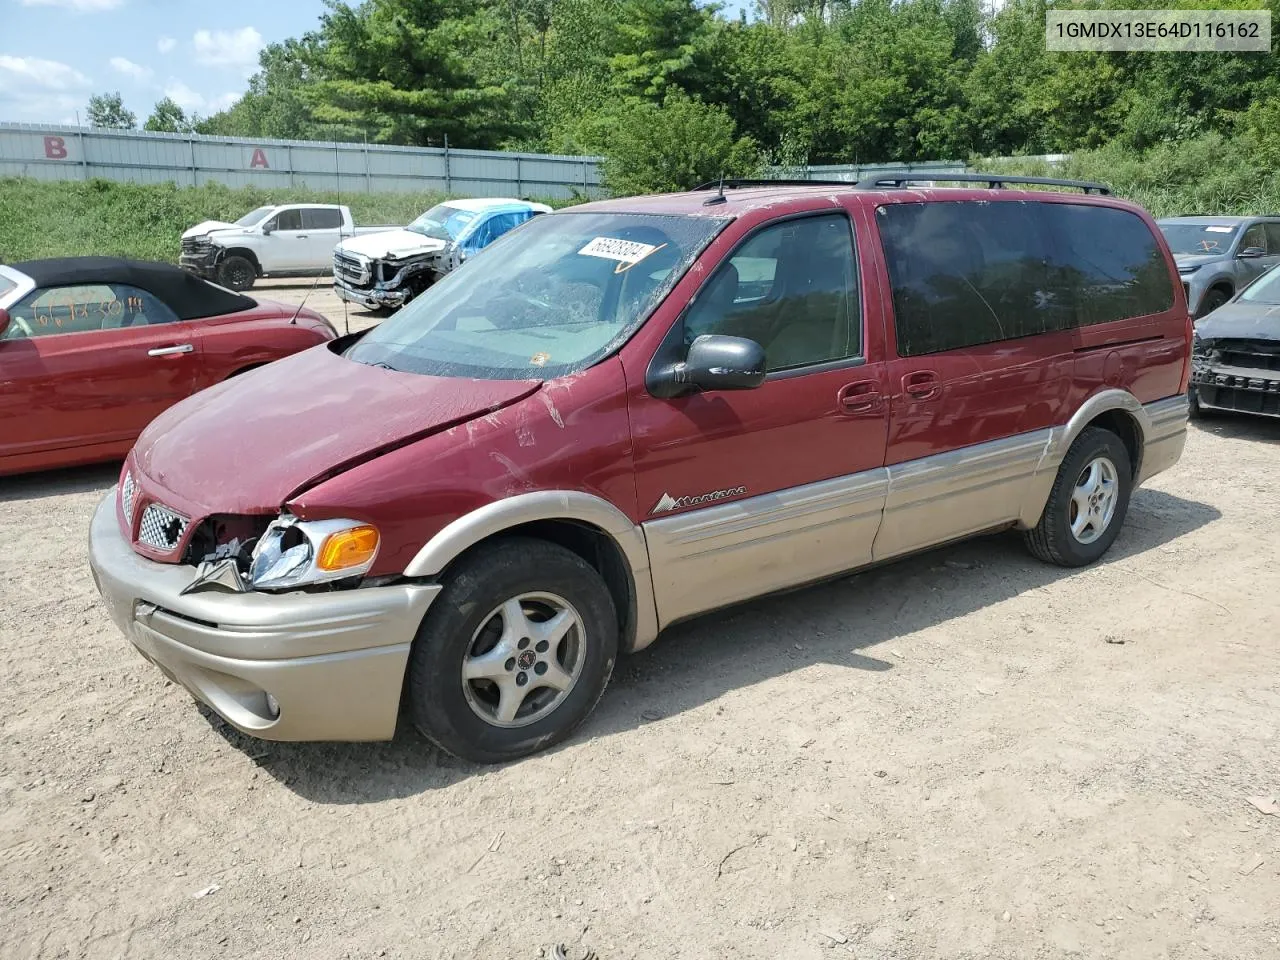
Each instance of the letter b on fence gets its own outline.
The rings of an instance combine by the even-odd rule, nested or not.
[[[64,138],[60,136],[51,136],[43,137],[45,157],[48,159],[60,160],[67,159],[68,153]]]

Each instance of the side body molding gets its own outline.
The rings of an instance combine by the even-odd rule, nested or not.
[[[578,491],[537,491],[494,501],[451,522],[430,539],[416,554],[404,571],[407,577],[429,577],[437,575],[464,551],[486,539],[514,527],[531,522],[555,520],[579,522],[600,529],[612,539],[622,552],[631,574],[635,596],[635,631],[629,649],[638,650],[650,644],[657,636],[658,628],[649,557],[643,531],[615,506],[600,497]]]

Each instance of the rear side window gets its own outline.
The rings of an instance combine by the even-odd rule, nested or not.
[[[876,210],[892,286],[899,356],[923,355],[1160,312],[1172,306],[1173,292],[1166,264],[1145,222],[1127,211],[1076,204],[1001,202],[942,202],[887,205]]]
[[[342,216],[339,210],[319,208],[315,209],[309,208],[301,210],[302,228],[307,229],[339,229],[342,225]]]
[[[1063,285],[1074,294],[1077,303],[1076,326],[1110,322],[1163,312],[1173,306],[1173,288],[1166,262],[1149,229],[1138,216],[1123,210],[1074,204],[1040,204],[1041,212],[1052,231],[1057,247],[1056,269]]]

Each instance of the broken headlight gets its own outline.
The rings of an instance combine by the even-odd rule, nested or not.
[[[266,590],[285,589],[340,580],[362,575],[368,571],[377,555],[379,536],[377,529],[371,525],[352,520],[338,519],[318,521],[301,521],[291,515],[283,515],[270,525],[254,547],[248,578],[253,588]]]

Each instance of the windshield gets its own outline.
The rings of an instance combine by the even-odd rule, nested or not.
[[[250,227],[255,225],[261,221],[276,208],[269,206],[264,206],[254,210],[235,221],[236,225],[244,227]]]
[[[506,234],[473,260],[449,274],[345,352],[348,359],[412,373],[492,379],[551,379],[584,369],[614,350],[644,320],[727,221],[718,218],[567,212],[534,218],[519,230]]]
[[[1280,269],[1272,268],[1247,287],[1239,296],[1239,301],[1271,305],[1280,305]]]
[[[1172,252],[1176,255],[1206,255],[1227,253],[1238,229],[1237,225],[1228,224],[1182,223],[1160,223],[1159,226]]]
[[[408,225],[407,230],[426,236],[447,241],[456,239],[470,222],[477,216],[476,212],[462,209],[458,207],[442,203],[432,208]]]

